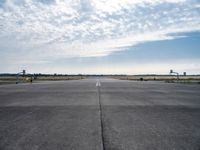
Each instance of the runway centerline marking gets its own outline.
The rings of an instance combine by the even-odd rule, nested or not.
[[[96,82],[96,86],[98,86],[96,87],[101,86],[101,84],[99,80]]]
[[[104,130],[103,117],[102,110],[102,106],[100,92],[100,87],[101,85],[99,80],[97,80],[96,86],[98,91],[96,92],[98,92],[98,96],[99,108],[100,121],[101,129],[101,134],[102,146],[103,150],[105,150],[105,143]]]

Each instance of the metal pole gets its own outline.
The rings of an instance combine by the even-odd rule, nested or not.
[[[179,73],[178,72],[174,72],[171,68],[170,73],[171,75],[173,73],[177,75],[177,83],[179,79]]]
[[[26,71],[24,69],[23,71],[18,73],[17,74],[16,78],[17,78],[16,84],[18,84],[19,80],[19,77],[20,73],[22,73],[24,76]]]
[[[16,84],[18,84],[19,73],[18,75],[17,73],[17,79]]]

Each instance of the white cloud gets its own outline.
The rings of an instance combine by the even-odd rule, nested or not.
[[[185,0],[99,0],[101,1],[95,0],[93,0],[91,1],[97,10],[105,12],[112,13],[118,11],[119,11],[123,8],[127,9],[131,7],[129,6],[136,7],[140,5],[144,6],[144,5],[148,4],[147,5],[151,4],[149,5],[156,5],[160,3],[178,3],[185,2]]]
[[[125,50],[127,46],[135,45],[139,43],[150,41],[170,39],[177,38],[167,35],[172,33],[196,31],[200,31],[200,12],[198,9],[199,4],[198,1],[192,0],[107,0],[36,0],[6,0],[0,3],[0,49],[3,49],[24,55],[26,58],[37,57],[45,58],[46,57],[57,57],[61,56],[70,57],[79,57],[106,56],[116,51]]]

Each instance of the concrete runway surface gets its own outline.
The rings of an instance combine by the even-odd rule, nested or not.
[[[102,78],[98,79],[92,78],[83,80],[71,81],[52,81],[29,84],[5,85],[0,85],[0,150],[200,150],[200,85],[190,84],[181,84],[147,81],[126,81]]]

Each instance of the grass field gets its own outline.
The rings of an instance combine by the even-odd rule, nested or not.
[[[105,76],[108,77],[116,79],[125,80],[146,81],[160,81],[171,82],[190,83],[199,83],[200,85],[200,75],[195,75],[179,76],[179,78],[177,81],[177,76],[173,75],[113,75],[111,76]],[[83,79],[87,77],[87,75],[83,76],[85,75],[39,75],[35,76],[32,76],[32,82],[43,81],[50,81],[67,80],[78,80]],[[3,84],[16,84],[17,80],[16,75],[10,75],[5,76],[1,75],[0,78],[0,85]],[[27,75],[23,76],[19,76],[18,81],[18,83],[31,83],[31,75]],[[101,77],[103,76],[102,74]]]
[[[37,76],[33,77],[32,75],[32,82],[43,81],[50,81],[48,80],[52,81],[65,80],[79,80],[85,78],[84,76],[78,75],[67,75],[69,76],[63,75],[65,76],[59,75],[60,76],[54,75],[43,75],[41,76]],[[19,82],[17,83],[31,83],[31,77],[30,75],[20,76],[18,77],[18,81],[17,78],[17,77],[13,75],[9,76],[0,76],[0,85],[3,84],[16,84],[17,81]]]
[[[182,76],[182,75],[178,77],[178,78],[177,80],[177,76],[173,75],[126,75],[128,76],[124,75],[119,75],[121,76],[112,76],[112,78],[123,80],[128,80],[149,81],[158,81],[173,82],[194,83],[200,83],[200,75],[192,75]]]

